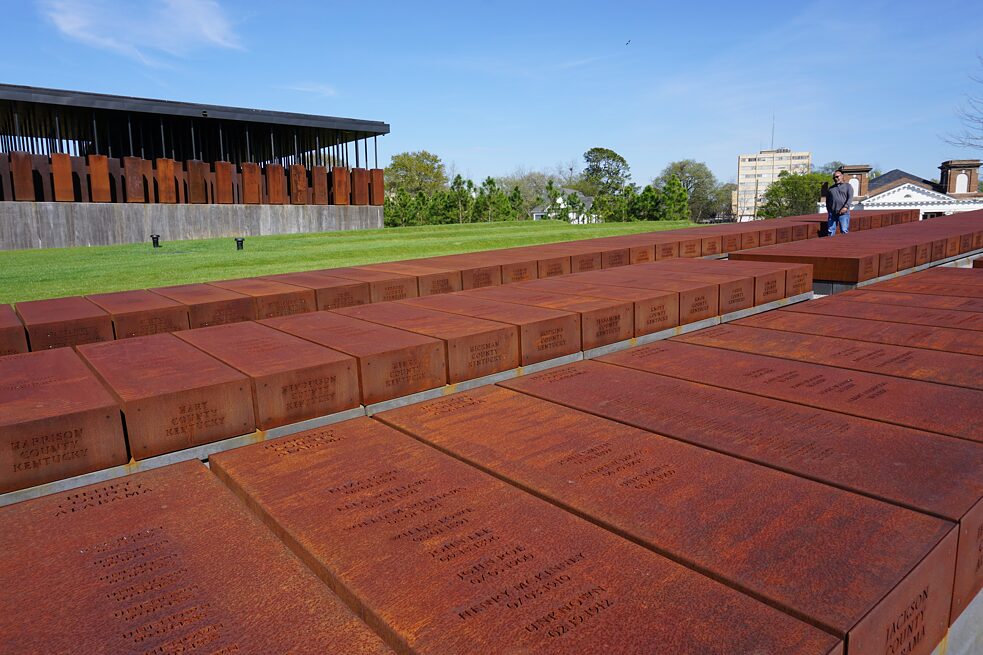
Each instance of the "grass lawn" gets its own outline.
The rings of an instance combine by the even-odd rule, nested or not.
[[[233,238],[170,242],[155,250],[150,243],[70,248],[0,251],[0,303],[218,280],[415,258],[686,227],[688,223],[655,223],[649,222],[572,225],[557,221],[523,221],[517,222],[394,228],[379,230],[246,237],[244,251],[236,251]]]

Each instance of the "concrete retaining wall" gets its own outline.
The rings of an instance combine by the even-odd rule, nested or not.
[[[383,207],[377,206],[299,205],[191,205],[69,203],[36,202],[0,202],[0,250],[6,250],[147,242],[152,234],[160,234],[163,241],[225,237],[305,233],[378,228],[383,227]]]

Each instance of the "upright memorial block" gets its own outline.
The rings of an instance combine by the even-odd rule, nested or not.
[[[253,404],[257,427],[264,430],[338,412],[356,407],[359,403],[356,363],[352,357],[257,323],[248,322],[187,331],[177,334],[180,338],[247,375],[251,381]]]
[[[340,205],[347,205],[351,204],[351,177],[347,168],[335,166],[331,170],[330,178],[331,188],[331,204]]]
[[[89,295],[85,297],[103,309],[111,315],[116,338],[122,339],[189,329],[189,323],[187,306],[146,290],[128,291]]]
[[[288,199],[284,169],[280,164],[268,163],[263,166],[263,173],[266,184],[267,204],[286,204]]]
[[[218,204],[232,204],[234,199],[233,196],[233,164],[226,161],[217,161],[213,165],[214,169],[215,189],[214,203]]]
[[[351,205],[369,205],[369,188],[370,184],[369,177],[369,170],[362,168],[353,168],[351,171]]]
[[[26,327],[32,350],[36,351],[96,342],[112,341],[114,337],[112,318],[108,312],[86,298],[76,296],[17,303],[16,310]]]
[[[166,158],[159,158],[155,160],[158,195],[157,201],[162,204],[175,204],[178,200],[179,196],[177,192],[175,169],[176,162],[172,159]]]
[[[125,180],[124,191],[126,203],[144,203],[146,199],[144,183],[144,160],[137,157],[123,157],[123,173]]]
[[[328,172],[324,166],[314,166],[311,170],[312,203],[316,205],[325,205],[329,204]]]
[[[25,327],[10,305],[2,304],[0,308],[0,356],[23,353],[28,352],[28,345],[26,336]]]
[[[315,311],[316,301],[314,290],[268,279],[258,278],[245,278],[207,283],[213,286],[233,291],[251,297],[254,305],[254,316],[257,320]]]
[[[929,653],[947,632],[958,532],[952,523],[553,404],[501,388],[488,387],[379,414],[376,418],[460,458],[648,547],[778,607],[784,607],[848,641],[850,653],[875,651],[914,598],[931,589],[921,608],[924,613],[917,627],[925,627],[924,636],[897,639],[907,651]]]
[[[131,455],[137,460],[252,432],[255,424],[248,377],[169,333],[119,341],[79,346],[78,352],[101,378],[122,406]]]
[[[262,278],[315,290],[317,310],[328,310],[371,303],[369,283],[346,279],[332,276],[326,271],[306,271],[304,272],[279,274],[267,276]]]
[[[187,462],[104,483],[93,485],[0,509],[0,547],[6,555],[0,562],[0,634],[4,634],[4,650],[14,653],[123,652],[156,653],[335,652],[381,655],[389,650],[320,580],[307,569],[199,462]],[[22,607],[28,607],[35,620],[23,621]]]
[[[977,566],[983,517],[983,448],[976,443],[686,381],[591,360],[501,383],[508,388],[656,433],[904,507],[959,523],[959,537],[952,617],[953,621],[983,586],[983,571]]]
[[[157,288],[150,291],[186,306],[191,329],[252,320],[256,317],[255,312],[254,301],[251,297],[226,289],[208,284],[200,283]]]
[[[105,155],[91,154],[87,156],[88,167],[89,195],[91,202],[111,202],[112,198],[110,186],[108,160]]]
[[[185,172],[187,183],[188,202],[194,204],[204,204],[208,202],[207,187],[204,168],[208,166],[204,162],[196,160],[189,160],[185,162]]]
[[[340,314],[413,332],[438,339],[444,343],[448,382],[452,384],[516,368],[519,364],[518,332],[516,326],[464,316],[392,303],[382,303],[337,310]]]
[[[355,357],[358,362],[359,381],[362,403],[371,404],[446,385],[446,367],[443,342],[410,332],[356,319],[331,312],[316,312],[261,321],[266,325]]]
[[[370,302],[385,302],[418,297],[418,283],[416,277],[412,276],[385,272],[362,267],[341,267],[343,268],[323,269],[323,273],[334,277],[369,284]]]
[[[581,348],[580,329],[580,317],[576,313],[475,298],[462,294],[449,294],[413,299],[401,302],[420,307],[515,325],[518,329],[520,357],[520,365],[525,366],[579,352]]]
[[[244,162],[240,165],[242,178],[242,204],[261,204],[263,199],[262,185],[263,183],[261,170],[258,164],[250,162]]]
[[[36,201],[36,196],[33,176],[32,155],[26,152],[9,152],[11,176],[13,184],[13,199],[17,201]]]
[[[297,205],[308,204],[308,193],[307,170],[302,164],[292,164],[289,168],[290,196],[290,203]]]
[[[0,494],[127,463],[127,453],[118,404],[73,350],[63,349],[0,357]]]
[[[72,164],[70,155],[63,153],[51,153],[51,167],[53,194],[55,202],[71,202],[75,201],[75,195],[72,171]]]
[[[218,454],[210,460],[212,471],[262,516],[274,531],[296,545],[302,560],[321,577],[335,581],[339,590],[386,640],[412,653],[520,652],[533,653],[639,651],[677,653],[841,653],[841,644],[832,636],[608,532],[370,419],[359,419],[272,442]]]
[[[369,204],[376,206],[380,206],[384,205],[385,198],[384,181],[384,170],[376,168],[369,170],[370,182],[370,200]]]

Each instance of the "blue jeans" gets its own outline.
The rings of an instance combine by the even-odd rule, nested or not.
[[[827,225],[828,236],[834,236],[836,233],[836,227],[839,223],[841,233],[845,234],[849,232],[850,215],[849,211],[839,216],[829,213],[828,216],[828,227]]]

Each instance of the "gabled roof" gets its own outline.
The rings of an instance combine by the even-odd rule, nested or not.
[[[873,195],[884,191],[892,187],[905,183],[912,183],[927,189],[935,190],[936,183],[899,169],[894,169],[871,180],[868,185],[868,195]]]

